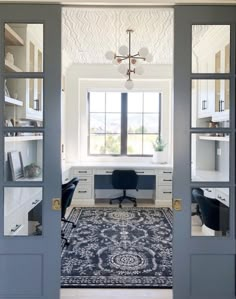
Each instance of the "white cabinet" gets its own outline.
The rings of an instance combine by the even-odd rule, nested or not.
[[[198,91],[198,118],[211,117],[213,112],[213,107],[214,99],[211,92],[210,91],[212,87],[212,83],[214,83],[209,81],[211,80],[198,80],[197,84],[199,84]]]
[[[167,169],[157,170],[156,181],[156,205],[159,206],[170,206],[172,203],[172,182],[173,170],[170,168]]]
[[[80,201],[81,200],[91,200],[93,197],[93,179],[94,181],[93,175],[93,171],[92,169],[75,167],[72,172],[73,172],[73,176],[78,176],[79,178],[79,182],[74,193],[73,199],[76,200]]]

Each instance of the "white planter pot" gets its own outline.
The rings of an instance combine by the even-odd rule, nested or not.
[[[155,163],[163,163],[167,162],[165,160],[165,155],[164,151],[155,151],[153,154],[152,162]]]

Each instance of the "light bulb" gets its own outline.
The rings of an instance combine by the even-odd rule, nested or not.
[[[125,75],[127,73],[127,69],[126,65],[122,64],[118,67],[118,71],[122,74]]]
[[[125,87],[129,90],[131,90],[133,88],[134,84],[132,80],[130,79],[128,79],[125,84]]]
[[[106,59],[111,60],[113,60],[115,56],[115,53],[111,51],[107,51],[105,54]]]
[[[140,75],[142,75],[144,72],[144,70],[142,66],[141,65],[135,68],[135,74]]]
[[[136,63],[137,65],[138,60],[134,58],[132,58],[131,61],[131,63],[135,65]]]
[[[112,64],[117,65],[120,63],[118,61],[115,57],[112,61]]]
[[[128,54],[128,50],[127,46],[122,45],[119,49],[119,53],[124,56],[126,56]]]
[[[153,55],[149,53],[146,57],[146,59],[145,57],[146,62],[152,62],[153,59]]]
[[[139,51],[139,55],[145,58],[148,54],[149,52],[147,48],[145,47],[141,48]]]

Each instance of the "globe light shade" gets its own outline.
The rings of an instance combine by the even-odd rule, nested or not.
[[[149,53],[146,57],[145,59],[147,63],[148,62],[149,63],[153,61],[153,57],[152,54]]]
[[[122,64],[118,67],[118,71],[122,74],[124,75],[127,74],[127,66],[123,64]]]
[[[111,60],[113,60],[115,56],[115,53],[111,51],[107,51],[105,54],[106,59]]]
[[[124,56],[128,55],[128,47],[123,45],[119,48],[119,53]]]
[[[139,66],[135,68],[135,74],[140,75],[142,75],[144,72],[144,70],[142,66]]]
[[[139,51],[139,55],[145,58],[146,58],[146,57],[149,53],[148,49],[145,47],[141,48]]]
[[[134,85],[133,81],[128,79],[125,84],[125,87],[129,90],[131,90],[132,89]]]

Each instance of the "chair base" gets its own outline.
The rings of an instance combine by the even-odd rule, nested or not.
[[[112,202],[116,200],[119,201],[119,207],[122,208],[122,202],[126,199],[134,203],[134,207],[138,207],[137,206],[136,198],[134,197],[128,196],[127,197],[126,192],[127,191],[123,190],[123,196],[118,197],[111,199],[110,200],[110,204],[112,204]]]
[[[65,246],[68,246],[70,244],[67,238],[66,238],[62,235],[61,234],[61,239],[65,240],[66,242],[65,241]]]

